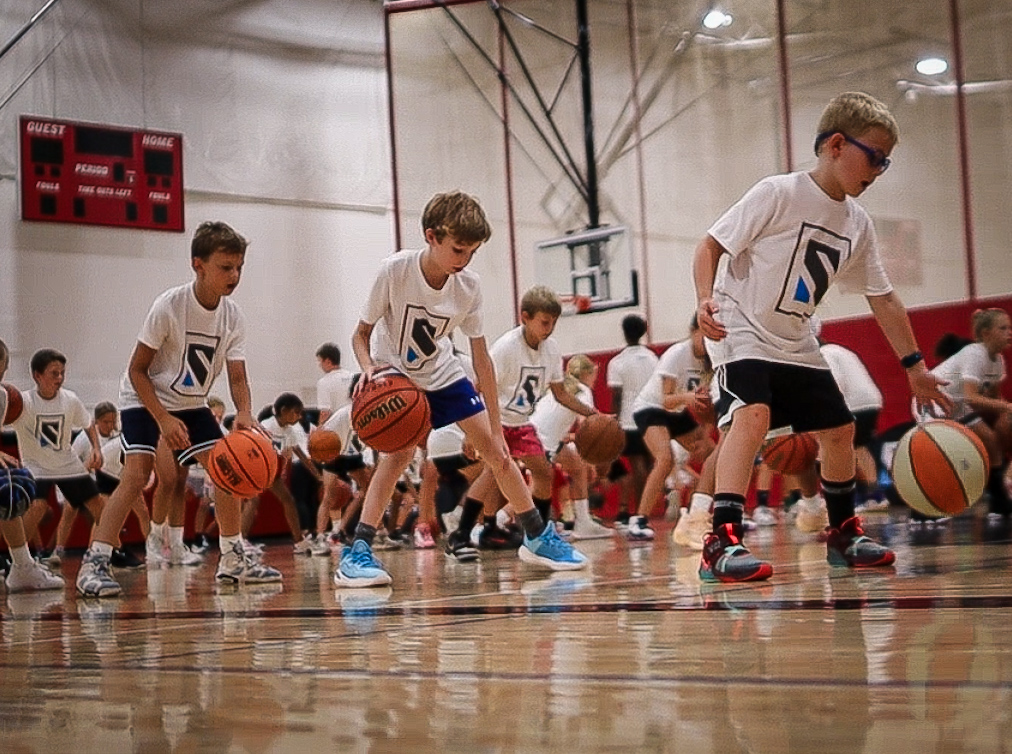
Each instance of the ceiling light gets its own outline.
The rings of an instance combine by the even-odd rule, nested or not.
[[[702,25],[708,29],[715,29],[728,26],[732,23],[733,17],[729,14],[717,9],[713,9],[706,14],[702,21]]]
[[[937,75],[945,72],[949,66],[944,59],[936,57],[928,57],[917,62],[915,68],[920,73],[926,75]]]

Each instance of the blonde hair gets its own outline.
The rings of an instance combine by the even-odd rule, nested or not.
[[[483,210],[476,199],[460,191],[435,194],[427,204],[423,212],[422,219],[423,232],[430,229],[435,233],[437,241],[441,242],[448,234],[462,244],[469,245],[486,242],[491,236],[492,230]]]
[[[856,138],[875,126],[887,131],[895,145],[899,140],[898,126],[893,116],[884,103],[863,92],[845,92],[832,99],[825,108],[819,120],[815,149],[817,156],[824,140],[834,133],[841,133]]]
[[[1009,316],[1007,312],[1000,308],[990,308],[974,311],[971,316],[971,325],[975,340],[980,341],[984,332],[997,325],[1001,318]]]
[[[209,408],[213,408],[217,407],[224,410],[226,407],[224,401],[220,398],[216,396],[211,395],[206,399],[206,404]]]
[[[542,285],[537,285],[527,290],[521,300],[521,312],[533,316],[542,312],[556,318],[561,317],[562,307],[557,294],[549,287]]]
[[[582,384],[582,378],[591,373],[598,367],[588,356],[581,354],[576,354],[569,359],[566,368],[566,374],[564,380],[564,388],[566,392],[572,395],[577,395]]]

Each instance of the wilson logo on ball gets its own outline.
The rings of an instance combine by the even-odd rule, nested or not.
[[[359,416],[356,425],[356,429],[360,432],[367,429],[373,421],[384,419],[397,413],[407,407],[407,402],[400,394],[395,394],[382,403],[378,405],[371,407],[369,411],[364,414]]]
[[[226,482],[228,486],[235,488],[242,484],[243,479],[227,458],[223,456],[219,456],[214,459],[214,467],[221,479]],[[256,457],[254,452],[250,457]]]

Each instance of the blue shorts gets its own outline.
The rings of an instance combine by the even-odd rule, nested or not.
[[[485,408],[482,398],[468,378],[464,378],[440,389],[426,392],[426,396],[429,403],[431,414],[430,418],[431,428],[436,429],[453,424],[482,412]]]
[[[192,463],[196,455],[211,448],[223,435],[222,431],[210,409],[205,407],[175,411],[170,411],[171,415],[181,420],[187,427],[191,445],[183,451],[176,451],[177,461],[181,464]],[[144,453],[153,456],[160,437],[160,430],[157,423],[145,407],[134,407],[121,411],[120,418],[122,430],[121,440],[125,454]]]

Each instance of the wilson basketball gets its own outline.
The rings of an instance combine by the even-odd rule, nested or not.
[[[773,470],[783,474],[797,474],[811,467],[816,461],[818,454],[818,443],[813,435],[806,433],[801,433],[772,438],[762,447],[761,454],[764,462]]]
[[[989,460],[985,447],[976,434],[959,423],[948,420],[937,420],[914,427],[901,438],[893,458],[892,475],[897,492],[906,503],[926,516],[937,517],[956,515],[971,505],[982,495],[989,473]]]
[[[269,438],[260,431],[240,428],[218,441],[212,448],[209,456],[207,471],[213,483],[222,490],[240,498],[255,497],[272,484],[278,471],[279,458]]]
[[[25,513],[36,494],[36,485],[35,478],[28,469],[21,467],[6,468],[0,466],[0,520],[12,520],[21,516]]]
[[[15,421],[21,414],[23,410],[23,399],[20,391],[15,387],[6,383],[2,383],[3,388],[7,394],[7,405],[5,413],[2,419],[2,424],[9,424]]]
[[[425,394],[409,379],[396,371],[390,370],[373,377],[354,398],[352,409],[352,423],[356,433],[363,442],[379,452],[391,453],[400,451],[418,444],[430,429],[430,408]]]
[[[615,417],[602,414],[593,414],[583,420],[577,430],[574,440],[579,455],[590,464],[599,465],[611,463],[621,454],[625,446],[626,440],[625,433]]]
[[[342,445],[339,435],[335,432],[321,428],[316,428],[309,433],[307,446],[309,455],[317,463],[328,463],[334,460],[340,455]]]

